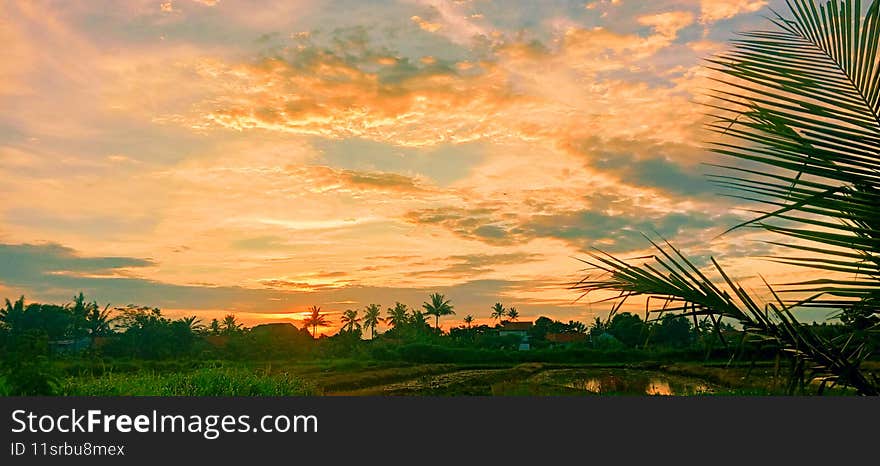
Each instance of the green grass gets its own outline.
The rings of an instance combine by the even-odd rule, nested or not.
[[[170,373],[110,373],[96,377],[69,377],[62,380],[59,392],[63,395],[72,396],[302,396],[314,394],[314,388],[302,379],[286,373],[268,375],[242,369],[224,368],[202,368],[190,372]]]
[[[53,366],[55,394],[79,396],[258,396],[359,395],[458,396],[462,395],[529,396],[588,395],[593,393],[577,385],[577,381],[614,375],[614,382],[603,390],[603,394],[640,394],[651,377],[665,380],[677,395],[695,394],[688,387],[704,384],[712,389],[705,395],[784,395],[788,369],[782,366],[777,374],[772,361],[761,361],[754,366],[738,363],[695,362],[585,363],[418,363],[345,358],[313,359],[283,359],[259,361],[199,360],[150,361],[101,359],[56,361]],[[10,394],[8,384],[0,376],[0,396]],[[849,394],[846,390],[827,390],[828,395]],[[866,368],[877,371],[878,365],[866,361]],[[812,394],[809,388],[802,394]]]

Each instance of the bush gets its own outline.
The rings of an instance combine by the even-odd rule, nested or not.
[[[207,368],[184,373],[157,373],[109,374],[99,377],[72,377],[64,380],[60,390],[62,394],[70,396],[301,396],[314,394],[314,388],[303,380],[286,373],[274,375],[256,373],[240,369],[228,369]]]
[[[8,350],[3,353],[3,358],[0,362],[0,373],[4,380],[2,389],[4,394],[10,396],[50,396],[56,394],[58,378],[54,369],[48,358],[48,341],[45,332],[30,330],[23,333],[10,336]]]

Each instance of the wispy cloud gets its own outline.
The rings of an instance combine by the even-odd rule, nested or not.
[[[90,2],[5,2],[0,9],[0,103],[6,111],[0,116],[0,292],[30,294],[36,299],[65,299],[81,289],[107,301],[148,303],[178,310],[232,310],[277,316],[322,302],[335,312],[348,305],[399,300],[416,305],[428,291],[445,291],[466,310],[478,314],[501,296],[526,310],[573,316],[584,312],[561,283],[579,272],[574,256],[590,246],[640,253],[639,230],[655,231],[694,248],[711,247],[734,259],[757,250],[734,239],[715,239],[713,233],[738,219],[734,201],[713,198],[699,162],[710,158],[701,148],[704,109],[697,104],[708,81],[700,65],[703,57],[720,49],[733,30],[762,21],[756,12],[780,1],[664,0],[655,2],[558,0],[357,2],[169,0],[98,1]]]

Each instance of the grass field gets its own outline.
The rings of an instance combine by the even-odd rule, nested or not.
[[[300,361],[277,360],[262,362],[202,361],[128,362],[68,361],[55,368],[61,375],[54,378],[58,394],[69,396],[466,396],[572,396],[607,395],[674,395],[678,396],[731,395],[786,395],[787,374],[785,368],[776,368],[770,361],[753,365],[733,365],[691,362],[626,364],[550,364],[544,363],[502,364],[422,364],[334,359],[330,360]],[[829,393],[846,394],[846,390],[838,389]],[[0,393],[4,385],[0,379]]]

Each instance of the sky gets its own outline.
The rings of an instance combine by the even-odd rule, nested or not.
[[[567,287],[585,273],[580,259],[593,247],[631,258],[646,253],[643,232],[662,236],[695,257],[716,256],[739,278],[754,278],[757,266],[772,278],[789,279],[798,272],[753,262],[772,249],[748,231],[718,234],[751,215],[706,182],[707,164],[719,160],[705,148],[706,90],[714,85],[704,65],[738,31],[767,27],[765,16],[785,2],[748,0],[567,1],[545,0],[250,1],[210,0],[7,1],[0,4],[0,228],[0,297],[64,303],[80,291],[101,303],[158,306],[170,315],[197,315],[206,320],[231,312],[246,323],[289,321],[299,325],[307,306],[318,305],[334,320],[344,309],[399,301],[417,308],[435,290],[451,299],[457,314],[443,321],[448,328],[469,313],[487,323],[493,302],[516,307],[525,321],[541,315],[586,321],[608,312],[609,304],[592,304]]]

